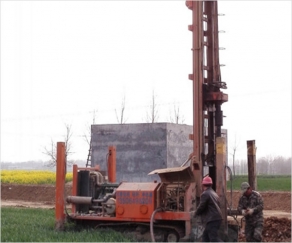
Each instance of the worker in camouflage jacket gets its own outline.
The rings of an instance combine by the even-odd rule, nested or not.
[[[246,241],[249,242],[261,242],[262,238],[263,222],[263,201],[262,197],[258,192],[253,190],[247,182],[243,182],[241,185],[241,189],[242,195],[239,200],[238,206],[238,210],[245,218],[245,233]]]

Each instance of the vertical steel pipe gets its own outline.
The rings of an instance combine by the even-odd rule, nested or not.
[[[108,176],[109,182],[114,183],[116,182],[116,150],[115,146],[109,146],[108,149],[109,153],[108,158]]]
[[[56,164],[56,188],[55,209],[55,229],[58,230],[62,230],[64,226],[65,218],[64,208],[65,198],[64,199],[65,191],[65,180],[66,172],[65,147],[65,143],[63,142],[57,142],[57,156]]]
[[[203,61],[203,27],[202,23],[203,13],[203,1],[187,1],[186,4],[189,9],[192,10],[192,25],[188,27],[192,32],[193,45],[192,49],[193,53],[193,74],[189,75],[193,82],[193,137],[192,135],[193,143],[193,154],[197,163],[198,163],[199,167],[194,167],[193,173],[194,173],[196,185],[196,194],[198,198],[201,193],[202,167],[201,154],[203,151],[203,114],[203,71],[202,67]]]
[[[223,224],[224,233],[227,234],[227,226],[228,228],[227,221],[227,213],[226,192],[226,145],[226,141],[224,137],[217,137],[216,140],[216,193],[218,194],[220,202],[220,208],[222,213],[223,219]]]
[[[76,164],[74,164],[73,167],[73,172],[72,187],[72,196],[77,196],[77,192],[78,178],[77,180],[78,176],[78,168]],[[76,213],[76,207],[73,203],[72,206],[72,213]]]

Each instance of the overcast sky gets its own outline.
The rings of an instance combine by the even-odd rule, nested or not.
[[[95,120],[97,124],[110,124],[117,123],[115,110],[119,111],[124,96],[126,101],[126,123],[145,123],[154,90],[159,110],[159,122],[169,122],[174,105],[179,107],[185,123],[192,126],[192,83],[188,78],[188,74],[192,73],[192,36],[188,28],[192,21],[192,12],[186,6],[184,1],[1,1],[1,161],[16,162],[49,159],[41,152],[53,142],[62,141],[66,131],[65,124],[72,125],[72,159],[87,159],[88,145],[83,137],[92,121],[95,109]],[[291,157],[291,1],[218,1],[219,12],[226,15],[219,17],[219,29],[226,32],[219,35],[219,45],[227,49],[220,51],[220,63],[227,65],[221,68],[222,80],[226,82],[228,89],[223,91],[229,95],[229,101],[223,104],[222,109],[225,116],[223,128],[228,129],[229,153],[236,146],[236,159],[246,159],[246,140],[256,140],[257,158],[267,156],[278,156]]]

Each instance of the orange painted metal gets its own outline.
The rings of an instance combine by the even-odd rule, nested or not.
[[[116,150],[115,146],[109,146],[108,149],[109,153],[108,158],[108,178],[109,182],[114,183],[116,182]]]
[[[157,169],[149,173],[148,175],[158,174],[162,182],[167,184],[170,183],[175,184],[179,184],[183,183],[186,190],[184,204],[184,212],[157,212],[154,219],[169,220],[185,220],[185,234],[188,235],[191,233],[191,228],[190,211],[194,210],[195,205],[191,202],[194,202],[196,197],[196,187],[195,178],[193,173],[191,167],[177,167],[171,168]],[[157,197],[160,195],[157,193]],[[159,202],[161,200],[156,200]]]
[[[57,145],[57,151],[56,172],[56,188],[55,209],[55,213],[56,227],[63,227],[61,226],[64,222],[65,218],[64,210],[65,198],[64,199],[65,191],[65,179],[66,171],[65,150],[65,143],[63,142],[58,142]]]
[[[78,175],[77,172],[78,174],[78,167],[75,163],[73,166],[73,172],[72,187],[72,196],[77,196],[77,184],[78,180],[77,182]],[[72,213],[75,213],[76,212],[76,208],[75,204],[72,204]]]
[[[192,12],[192,25],[189,25],[188,28],[192,33],[193,45],[192,49],[193,55],[193,70],[192,74],[189,74],[189,79],[193,80],[193,133],[190,137],[192,138],[193,142],[193,154],[194,158],[192,168],[195,179],[196,185],[200,184],[202,176],[202,170],[201,153],[204,151],[203,146],[203,142],[204,137],[203,130],[203,119],[204,115],[203,106],[203,90],[204,76],[202,67],[203,61],[203,41],[204,43],[203,34],[203,27],[202,23],[203,15],[203,1],[186,1],[186,5]],[[197,185],[196,189],[197,203],[199,200],[199,196],[201,193],[201,187]]]
[[[150,219],[153,212],[157,207],[156,202],[156,193],[159,183],[152,182],[136,183],[131,182],[131,183],[124,182],[116,189],[116,209],[117,207],[116,216],[118,218],[129,218],[133,220],[133,221],[137,221],[143,219]]]
[[[157,212],[155,215],[155,219],[158,220],[175,220],[190,221],[190,212],[174,212],[168,211],[170,212]]]

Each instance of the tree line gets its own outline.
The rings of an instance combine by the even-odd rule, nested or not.
[[[287,158],[280,156],[274,156],[276,157],[269,156],[261,157],[256,160],[256,170],[258,175],[291,175],[291,157]],[[8,162],[1,162],[1,169],[6,170],[4,169],[13,170],[19,169],[42,170],[46,170],[48,169],[55,170],[55,166],[52,166],[51,161],[44,161],[41,160],[37,161],[29,161],[16,163]],[[235,168],[235,175],[248,175],[247,160],[236,160],[234,168]],[[75,161],[70,160],[69,167],[73,164],[77,164],[80,166],[85,166],[86,162],[85,160],[73,160]],[[233,168],[230,165],[233,163],[229,163],[229,168]],[[232,174],[234,174],[232,169]]]
[[[291,175],[291,157],[287,158],[286,158],[282,156],[268,156],[264,157],[261,157],[256,159],[256,173],[259,175]],[[248,174],[248,171],[247,160],[236,160],[234,164],[234,171],[232,167],[233,174],[238,175],[244,175]],[[232,161],[230,161],[229,165],[232,165]]]

